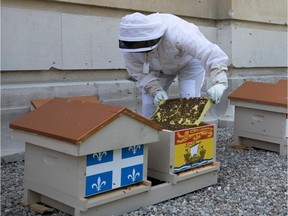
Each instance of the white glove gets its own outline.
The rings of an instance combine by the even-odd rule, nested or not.
[[[225,89],[227,89],[228,85],[228,80],[227,78],[226,71],[229,69],[225,66],[219,66],[219,67],[212,69],[211,73],[210,71],[211,80],[213,85],[207,92],[210,96],[214,103],[219,103]]]
[[[220,102],[221,96],[222,98],[223,93],[227,87],[223,84],[219,83],[217,84],[216,84],[209,89],[208,90],[207,92],[210,96],[214,103],[216,103],[216,104]]]
[[[155,79],[151,81],[145,86],[145,90],[151,95],[154,96],[154,105],[156,105],[157,106],[162,100],[166,100],[168,99],[168,95],[167,94],[163,89],[161,85],[159,80],[157,79]]]
[[[163,90],[158,90],[160,91],[156,91],[154,95],[154,103],[156,106],[161,102],[159,101],[166,100],[168,99],[168,97],[167,93]]]

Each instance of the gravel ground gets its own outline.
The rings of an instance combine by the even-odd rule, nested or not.
[[[146,215],[153,216],[163,216],[167,215],[182,216],[190,216],[231,215],[241,215],[250,216],[259,215],[264,216],[269,215],[273,216],[280,215],[282,216],[287,215],[287,158],[276,153],[262,150],[245,150],[232,148],[231,145],[234,144],[233,129],[222,128],[218,129],[217,148],[217,161],[221,162],[218,182],[217,184],[158,204],[147,206],[135,211],[125,214],[125,216]],[[2,162],[1,167],[1,216],[23,216],[21,215],[38,216],[42,215],[19,205],[19,201],[23,199],[23,178],[24,164],[22,160],[21,162],[6,163]],[[44,215],[59,216],[67,216],[69,215],[54,209],[53,213]]]

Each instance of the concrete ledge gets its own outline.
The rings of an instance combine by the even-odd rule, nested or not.
[[[102,102],[126,107],[137,113],[141,113],[141,93],[137,88],[135,82],[128,80],[111,80],[107,81],[72,82],[58,83],[16,84],[9,84],[5,83],[1,86],[2,94],[1,118],[2,120],[1,131],[2,135],[1,140],[1,152],[2,156],[17,154],[24,151],[24,143],[11,138],[11,129],[8,127],[10,122],[30,111],[30,101],[37,99],[44,99],[56,97],[67,97],[88,95],[92,95]],[[262,76],[255,76],[251,69],[250,74],[245,76],[236,70],[231,69],[232,76],[229,77],[229,87],[223,96],[220,104],[214,104],[204,118],[203,121],[216,124],[219,127],[234,127],[234,107],[230,103],[228,99],[228,95],[242,84],[246,80],[264,82],[276,82],[281,79],[285,79],[284,73],[280,71],[276,73],[276,76],[269,75],[272,71]],[[178,83],[176,80],[171,86],[170,97],[179,97],[179,90]],[[209,85],[209,79],[207,79],[204,84],[201,95],[206,96],[206,89]]]
[[[9,155],[1,156],[1,162],[7,163],[19,161],[23,161],[25,158],[25,153],[23,152],[19,153]]]
[[[97,1],[93,0],[86,0],[82,1],[78,0],[57,0],[57,2],[71,3],[75,4],[90,5],[99,7],[103,7],[129,10],[151,12],[163,12],[186,16],[190,17],[192,13],[194,18],[195,17],[209,18],[216,19],[218,14],[216,9],[217,7],[217,1],[201,0],[202,1],[194,0],[177,0],[177,7],[175,7],[175,0],[158,0],[157,3],[153,0],[142,0],[142,1],[124,0],[110,1],[104,0]]]
[[[202,0],[201,1],[195,0],[177,0],[177,7],[175,7],[175,0],[158,0],[157,2],[153,0],[142,0],[138,1],[128,0],[119,0],[115,1],[111,0],[61,0],[39,1],[27,0],[26,7],[31,7],[43,9],[47,9],[47,7],[51,7],[56,10],[63,9],[67,11],[72,10],[71,5],[94,7],[94,9],[97,7],[105,9],[109,9],[131,11],[141,11],[150,13],[153,12],[161,12],[172,13],[176,15],[191,17],[204,18],[219,20],[227,19],[232,20],[240,20],[256,22],[260,22],[274,24],[287,24],[287,0],[279,0],[275,1],[267,0],[220,0],[216,1]],[[19,7],[21,1],[17,0],[2,0],[2,6],[9,6],[13,5]]]
[[[255,22],[260,22],[274,24],[283,24],[287,25],[287,0],[279,0],[275,1],[267,0],[228,0],[230,1],[224,0],[218,0],[219,18],[220,19],[245,20]]]

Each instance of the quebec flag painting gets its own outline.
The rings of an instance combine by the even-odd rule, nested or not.
[[[120,149],[101,152],[90,154],[86,156],[86,182],[85,197],[93,195],[111,190],[125,186],[131,185],[142,181],[143,177],[144,145],[138,145]]]

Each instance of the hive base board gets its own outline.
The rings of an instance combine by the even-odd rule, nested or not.
[[[38,201],[65,212],[74,216],[84,216],[107,215],[119,215],[133,211],[145,206],[155,204],[167,200],[192,192],[212,185],[217,184],[218,178],[218,172],[220,168],[220,163],[214,163],[214,166],[210,166],[210,170],[208,169],[203,170],[199,170],[198,175],[180,181],[175,184],[167,182],[162,183],[151,187],[151,190],[145,192],[139,193],[119,199],[101,204],[97,203],[93,206],[93,201],[89,201],[87,198],[87,206],[89,206],[86,211],[82,211],[78,208],[64,204],[56,200],[40,194],[36,192],[29,190],[27,194],[36,198]],[[107,193],[111,194],[109,196],[113,197],[113,191]]]
[[[156,179],[160,179],[167,182],[171,182],[171,183],[175,184],[180,181],[182,181],[186,179],[192,178],[198,175],[201,175],[206,172],[211,172],[214,168],[214,170],[218,170],[218,166],[219,162],[213,162],[213,163],[202,166],[189,170],[183,171],[179,173],[175,174],[173,173],[169,173],[169,174],[154,170],[148,169],[148,176]]]
[[[288,154],[287,149],[287,137],[286,139],[282,139],[277,137],[268,136],[251,132],[243,131],[244,130],[235,129],[234,133],[235,137],[235,143],[241,145],[247,145],[255,148],[262,149],[279,153],[281,155],[286,155]]]
[[[24,204],[28,205],[34,203],[41,202],[46,203],[42,201],[43,196],[44,196],[63,204],[66,206],[72,206],[80,211],[85,211],[91,207],[98,206],[121,199],[140,193],[146,192],[150,190],[151,186],[151,181],[144,181],[140,183],[121,188],[116,189],[112,191],[92,196],[88,198],[82,197],[74,197],[70,195],[64,193],[60,191],[46,186],[40,185],[36,183],[32,184],[24,181]],[[56,206],[51,205],[51,207],[54,207],[58,209]],[[69,211],[70,215],[72,213]]]

